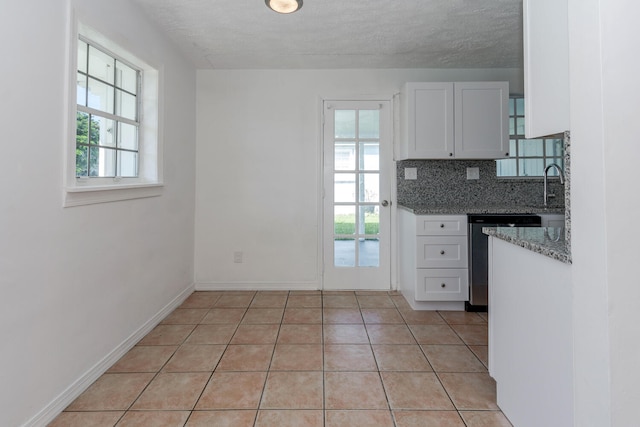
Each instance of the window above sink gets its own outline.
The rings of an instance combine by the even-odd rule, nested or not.
[[[542,178],[545,167],[555,163],[564,170],[564,143],[562,134],[554,135],[545,138],[527,139],[525,135],[525,119],[524,100],[523,96],[514,95],[509,98],[509,132],[510,136],[509,149],[509,157],[504,159],[496,160],[496,175],[500,178]],[[549,176],[558,176],[557,170],[551,170]]]

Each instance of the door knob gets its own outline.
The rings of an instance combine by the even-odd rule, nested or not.
[[[386,200],[383,200],[381,203],[381,204],[383,207],[387,207],[389,204],[390,203]]]

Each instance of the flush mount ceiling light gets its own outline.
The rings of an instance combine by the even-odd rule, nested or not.
[[[286,14],[295,12],[301,8],[303,4],[303,0],[265,0],[265,4],[272,10],[279,13]]]

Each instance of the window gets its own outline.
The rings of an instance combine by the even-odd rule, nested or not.
[[[78,22],[69,51],[72,56],[69,61],[70,66],[69,119],[65,176],[65,193],[64,206],[73,206],[161,195],[162,188],[162,132],[160,118],[160,71],[92,28]]]
[[[524,98],[520,96],[514,96],[509,99],[509,112],[510,116],[509,125],[510,139],[509,158],[496,161],[496,171],[498,177],[542,177],[546,166],[554,163],[564,169],[564,143],[562,135],[554,135],[546,138],[530,139],[525,139],[524,120],[525,115],[524,106]],[[551,177],[557,175],[557,171],[553,169],[548,172]]]
[[[138,168],[139,100],[141,71],[81,37],[78,41],[76,137],[76,177],[138,177]]]

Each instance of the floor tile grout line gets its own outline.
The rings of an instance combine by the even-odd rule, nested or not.
[[[347,292],[346,295],[354,295],[357,303],[358,312],[363,323],[357,323],[364,326],[367,336],[368,344],[367,344],[373,355],[375,367],[383,387],[387,404],[394,426],[396,425],[395,415],[389,400],[382,376],[378,359],[373,351],[373,344],[370,332],[368,328],[369,325],[402,325],[406,326],[418,346],[422,355],[426,360],[454,407],[456,412],[466,426],[467,424],[462,416],[461,411],[456,406],[449,392],[444,386],[440,374],[445,372],[436,371],[431,364],[424,350],[424,344],[420,344],[416,337],[414,332],[410,327],[409,321],[403,313],[403,308],[406,312],[406,307],[402,307],[395,299],[391,298],[395,307],[377,306],[363,306],[358,296],[361,295],[356,292]],[[240,308],[231,306],[227,307],[216,307],[214,302],[204,314],[184,339],[180,342],[163,363],[161,367],[154,372],[144,372],[153,374],[150,380],[138,395],[133,399],[133,403],[126,409],[123,412],[117,422],[121,422],[124,417],[130,412],[138,412],[132,408],[160,374],[177,373],[192,373],[192,371],[165,372],[166,367],[175,357],[177,353],[187,345],[187,341],[193,334],[196,329],[199,325],[204,325],[203,321],[212,309]],[[252,304],[261,293],[258,291],[254,291],[251,300],[247,306],[242,307],[244,310],[243,315],[239,321],[235,323],[235,328],[228,341],[224,345],[224,349],[213,367],[212,371],[193,371],[193,373],[210,372],[209,377],[191,409],[178,409],[174,410],[162,409],[156,411],[168,412],[173,411],[184,411],[189,413],[185,421],[185,426],[189,421],[193,413],[196,412],[195,408],[202,397],[203,393],[217,369],[225,354],[228,350],[233,338],[237,333],[240,326]],[[326,371],[325,366],[325,355],[324,349],[326,345],[324,331],[324,327],[327,326],[325,316],[325,308],[351,308],[349,307],[326,307],[322,291],[320,297],[321,302],[320,307],[309,307],[303,306],[290,308],[320,308],[321,342],[321,348],[324,350],[321,352],[323,399],[322,409],[323,413],[323,425],[326,425],[326,414],[328,410],[326,407],[325,378]],[[394,309],[398,311],[403,321],[402,323],[368,322],[365,321],[363,311],[369,309],[375,310],[380,309]],[[277,307],[282,309],[282,314],[280,320],[268,367],[266,373],[265,381],[254,419],[254,425],[256,424],[268,377],[272,370],[278,340],[281,333],[281,329],[284,322],[284,316],[288,305],[291,292],[287,292],[287,298],[283,307]],[[477,353],[471,349],[471,344],[466,340],[462,336],[454,327],[458,325],[487,325],[487,321],[478,323],[472,322],[467,323],[447,320],[438,311],[437,314],[445,323],[463,343],[455,345],[463,346],[474,355],[475,360],[479,361],[486,369],[486,366]],[[167,323],[166,325],[178,324],[193,325],[188,322],[184,323]],[[133,372],[104,372],[113,374],[122,373],[135,373]],[[216,300],[216,302],[226,293],[222,291]],[[207,343],[192,344],[196,346],[211,345]],[[451,371],[455,373],[472,373],[464,371]],[[269,306],[259,306],[254,308],[272,308]],[[499,410],[486,410],[490,412],[502,412]],[[370,294],[365,293],[360,296],[368,297]],[[355,411],[360,411],[365,409],[349,409]],[[288,369],[283,371],[290,372],[294,371]],[[350,344],[345,342],[335,344]],[[397,344],[389,343],[388,345],[401,345]],[[287,410],[293,410],[296,408],[287,408]],[[134,347],[139,345],[137,342]],[[80,411],[83,412],[92,412],[90,411]],[[342,323],[336,323],[337,326]],[[477,344],[479,347],[483,344]],[[148,347],[157,347],[151,345]],[[251,343],[243,343],[248,345]]]
[[[276,348],[282,325],[282,322],[284,318],[284,307],[283,311],[278,328],[278,332],[274,341],[273,348],[267,369],[265,377],[265,381],[263,385],[259,400],[257,405],[256,416],[254,420],[254,426],[256,425],[259,413],[260,413],[262,402],[265,396],[264,396],[271,371],[271,367],[273,363],[273,359],[275,355]],[[287,295],[287,299],[285,302],[285,308],[290,294],[288,291]]]

